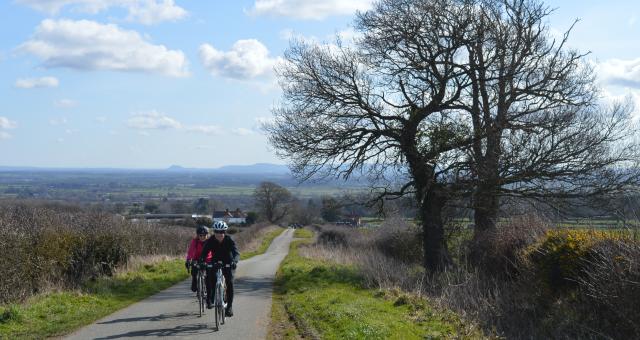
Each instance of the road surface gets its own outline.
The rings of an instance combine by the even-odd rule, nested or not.
[[[169,337],[183,339],[265,339],[270,319],[270,315],[273,279],[280,263],[288,252],[293,233],[293,229],[288,229],[275,239],[265,253],[240,262],[236,274],[235,283],[234,316],[226,319],[226,323],[220,327],[220,331],[214,331],[213,311],[208,309],[203,317],[198,317],[196,298],[189,288],[190,283],[189,279],[142,301],[110,315],[70,335],[65,339],[134,339],[165,338]]]

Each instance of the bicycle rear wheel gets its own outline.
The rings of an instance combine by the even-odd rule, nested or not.
[[[204,279],[202,275],[200,274],[198,275],[197,286],[198,303],[199,307],[199,316],[201,317],[204,312],[205,305],[206,299],[204,283]]]

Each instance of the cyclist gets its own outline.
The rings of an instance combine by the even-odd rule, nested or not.
[[[194,264],[200,257],[205,242],[208,238],[208,228],[202,225],[197,227],[196,232],[197,236],[190,242],[186,256],[186,260],[185,265],[187,270],[191,269],[191,275],[192,277],[191,290],[196,293],[197,287],[196,283],[198,267]],[[212,259],[212,255],[210,252],[206,254],[205,262],[210,263]]]
[[[233,275],[239,260],[239,254],[235,242],[226,232],[228,228],[227,224],[223,221],[216,221],[213,226],[214,237],[210,237],[205,243],[199,260],[202,262],[209,251],[213,253],[212,263],[216,263],[221,260],[224,265],[230,264],[230,267],[223,266],[222,271],[226,284],[226,295],[227,307],[225,313],[229,317],[233,316],[233,312],[232,308],[234,292],[233,279]],[[207,304],[207,308],[211,310],[214,299],[213,286],[216,280],[216,271],[213,269],[208,269],[207,274],[207,289],[208,295]]]

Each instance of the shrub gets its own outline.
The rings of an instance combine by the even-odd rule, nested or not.
[[[470,242],[467,262],[476,266],[486,274],[493,276],[504,278],[511,277],[517,275],[522,266],[521,264],[523,252],[531,245],[537,242],[540,238],[544,236],[549,227],[547,222],[531,214],[512,218],[505,222],[499,223],[496,227],[495,231],[487,233],[481,237]]]
[[[332,246],[337,246],[344,247],[348,246],[347,236],[345,232],[337,229],[323,229],[321,233],[319,234],[318,238],[318,242],[325,245]]]
[[[422,232],[420,228],[412,224],[409,224],[400,218],[392,218],[384,221],[381,226],[374,233],[373,245],[385,255],[397,260],[407,263],[421,264],[423,259],[422,238]]]
[[[111,215],[70,208],[66,206],[60,207],[29,202],[3,202],[0,206],[0,259],[0,274],[0,302],[4,303],[19,300],[52,287],[76,287],[86,281],[100,276],[113,274],[116,268],[126,263],[131,255],[170,255],[181,254],[185,251],[191,232],[179,227],[160,227],[143,222],[138,224],[116,219]]]
[[[599,242],[607,240],[613,240],[625,238],[622,234],[615,234],[604,231],[590,230],[554,230],[547,232],[546,237],[539,243],[529,249],[528,256],[532,263],[539,277],[547,286],[553,290],[572,288],[577,287],[577,281],[580,271],[584,269],[593,246]]]
[[[213,222],[212,218],[206,217],[199,217],[194,220],[196,226],[203,225],[208,227],[212,226]]]
[[[627,239],[604,239],[594,244],[584,257],[582,269],[578,276],[577,280],[581,310],[586,317],[586,323],[590,324],[605,334],[615,334],[622,338],[640,338],[640,310],[638,306],[640,299],[640,243]]]

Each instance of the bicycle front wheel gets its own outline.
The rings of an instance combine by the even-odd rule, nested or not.
[[[220,322],[221,322],[219,311],[220,307],[218,301],[219,293],[217,284],[214,290],[214,298],[212,302],[214,303],[214,313],[215,327],[216,331],[219,331]]]

